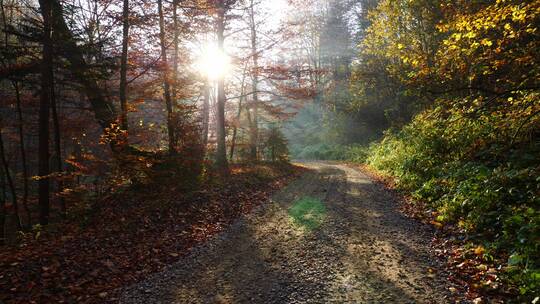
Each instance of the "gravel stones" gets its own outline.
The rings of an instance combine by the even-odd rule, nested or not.
[[[269,203],[262,206],[250,215],[239,220],[226,231],[193,250],[177,263],[168,267],[163,271],[152,275],[145,280],[121,290],[120,303],[216,303],[454,303],[458,294],[450,294],[449,289],[453,286],[445,280],[444,270],[439,261],[435,260],[429,240],[433,232],[430,228],[405,217],[399,213],[391,195],[357,169],[340,164],[313,162],[304,164],[313,169],[275,195]],[[306,198],[323,203],[325,213],[322,222],[316,226],[303,227],[300,221],[293,219],[289,211],[295,203]],[[305,214],[295,213],[295,217],[304,216],[308,219],[312,214],[307,207]],[[437,276],[429,276],[429,269],[436,269]]]

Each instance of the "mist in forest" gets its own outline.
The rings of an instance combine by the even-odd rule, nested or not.
[[[290,183],[299,183],[285,197],[303,197],[281,213],[289,217],[285,224],[301,223],[309,229],[297,235],[323,229],[332,204],[375,207],[394,202],[366,202],[358,198],[380,179],[408,198],[401,210],[442,232],[433,238],[450,247],[440,251],[451,258],[447,271],[460,285],[444,292],[475,303],[539,302],[540,276],[540,216],[539,203],[540,149],[540,0],[440,1],[436,0],[0,0],[0,286],[0,303],[99,303],[113,297],[113,291],[165,268],[257,208]],[[336,201],[327,200],[335,177],[357,191],[359,197],[332,188]],[[359,213],[346,218],[356,225],[373,214]],[[334,216],[345,216],[342,208]]]

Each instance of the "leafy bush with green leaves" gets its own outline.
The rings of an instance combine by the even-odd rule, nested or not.
[[[440,106],[420,114],[409,124],[397,132],[387,132],[381,142],[371,146],[366,162],[375,168],[395,177],[399,187],[412,193],[415,198],[425,201],[440,212],[439,221],[457,224],[479,242],[487,242],[494,251],[510,257],[505,268],[509,278],[518,284],[523,295],[532,295],[540,290],[540,187],[540,144],[534,130],[540,123],[539,118],[531,119],[524,136],[516,138],[517,131],[524,130],[513,119],[519,108],[505,109],[505,113],[488,113],[470,116],[457,107]]]
[[[311,145],[304,147],[299,151],[293,151],[293,157],[297,159],[329,160],[341,160],[357,162],[364,162],[368,155],[368,150],[367,146],[361,145],[351,145],[349,146],[336,144],[332,145],[321,143],[315,145]]]

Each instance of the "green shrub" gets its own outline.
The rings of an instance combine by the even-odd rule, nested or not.
[[[298,159],[328,160],[339,160],[356,162],[360,163],[365,161],[368,155],[368,147],[361,145],[351,145],[349,146],[336,144],[332,145],[323,143],[319,144],[307,146],[299,150],[293,151],[293,156]]]
[[[505,268],[509,279],[519,285],[522,294],[531,296],[540,288],[540,157],[540,143],[530,134],[511,144],[516,135],[516,122],[508,119],[512,115],[487,114],[474,117],[455,109],[446,110],[440,107],[420,114],[408,125],[398,132],[387,132],[380,142],[371,146],[366,162],[375,168],[395,177],[400,188],[411,193],[418,199],[425,201],[440,212],[439,220],[450,223],[457,223],[480,242],[487,242],[494,251],[511,257]]]

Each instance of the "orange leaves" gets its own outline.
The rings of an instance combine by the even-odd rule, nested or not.
[[[119,124],[113,123],[109,126],[109,127],[105,128],[103,133],[100,138],[100,144],[110,144],[121,145],[125,143],[127,138],[127,131],[121,129]]]
[[[482,256],[485,252],[485,248],[482,246],[480,245],[478,246],[473,250],[474,254],[478,256]]]
[[[444,225],[441,223],[433,220],[429,222],[431,223],[431,224],[440,229],[443,228]]]

